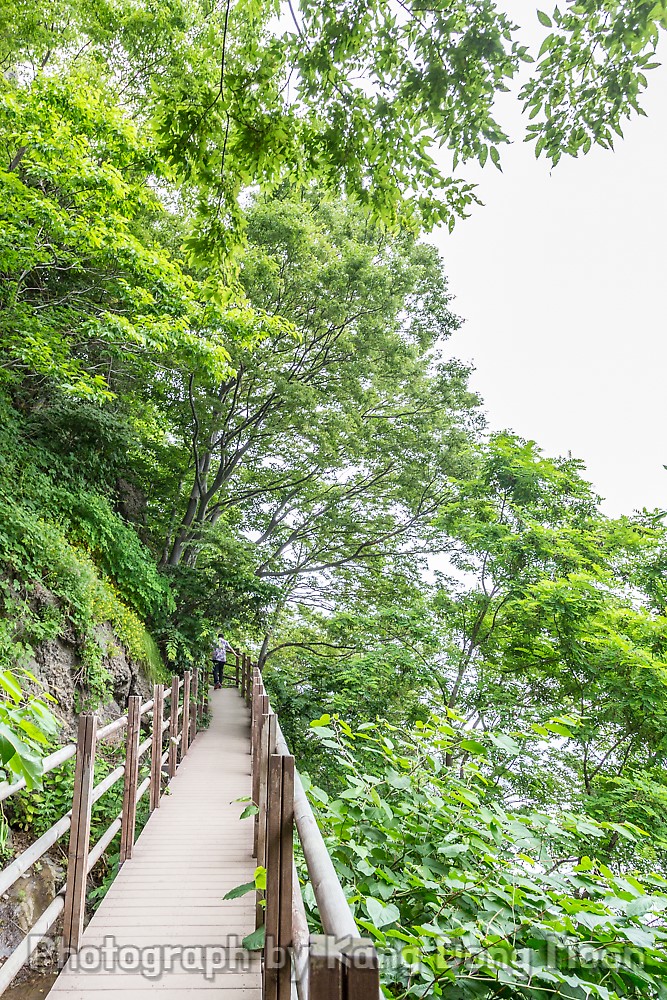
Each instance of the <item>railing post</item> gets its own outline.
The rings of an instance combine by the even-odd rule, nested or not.
[[[269,757],[269,772],[267,805],[266,882],[266,925],[264,963],[264,1000],[291,1000],[291,963],[288,949],[292,942],[293,843],[294,807],[294,757],[274,754]]]
[[[198,705],[198,713],[197,717],[198,723],[198,729],[202,726],[208,690],[207,666],[200,669],[200,679]]]
[[[179,685],[179,680],[177,676],[173,674],[171,688],[170,713],[169,742],[168,775],[171,780],[174,776],[177,769],[177,762],[178,746],[177,742],[178,734]]]
[[[264,763],[262,757],[262,739],[263,727],[269,711],[269,700],[266,695],[260,696],[261,682],[257,686],[256,696],[253,701],[251,734],[252,740],[252,761],[251,765],[252,785],[251,799],[259,808],[260,802],[260,787],[262,779]],[[259,811],[254,818],[253,857],[258,858],[258,836],[260,816]],[[275,752],[275,742],[271,753]],[[258,860],[258,864],[263,865],[263,861]]]
[[[151,754],[150,801],[150,811],[152,812],[160,806],[161,778],[162,732],[164,705],[164,687],[161,683],[154,685],[153,706],[153,724]]]
[[[198,677],[199,671],[196,666],[193,673],[192,695],[193,709],[191,715],[191,737],[190,742],[193,742],[197,734],[198,716]]]
[[[63,925],[63,961],[78,951],[84,923],[88,859],[90,836],[91,815],[97,726],[97,716],[93,713],[82,713],[79,719],[74,787]]]
[[[377,952],[372,940],[364,938],[358,938],[349,940],[341,945],[341,950],[345,1000],[366,1000],[370,997],[377,997],[380,993],[379,965]]]
[[[132,856],[136,823],[136,801],[139,765],[138,753],[141,718],[140,714],[141,698],[137,695],[131,695],[128,699],[128,713],[123,801],[120,853],[119,861],[121,865]]]
[[[235,654],[235,681],[237,689],[239,688],[240,680],[240,655],[237,651]]]
[[[257,840],[255,856],[259,867],[267,867],[266,849],[267,837],[267,807],[269,760],[276,750],[276,733],[277,719],[274,713],[268,713],[263,716],[260,738],[258,806],[257,821]],[[258,890],[256,904],[256,927],[261,926],[265,920],[265,910],[260,902],[263,898],[263,893]]]
[[[323,935],[310,935],[308,960],[309,964],[308,980],[309,984],[309,994],[312,1000],[343,1000],[343,981],[341,955],[335,937]],[[375,1000],[378,994],[374,996],[369,994],[367,1000]]]
[[[250,735],[251,775],[251,799],[255,804],[259,803],[257,794],[259,778],[258,764],[259,734],[259,719],[258,715],[259,707],[258,685],[256,676],[253,676],[253,696],[251,704]],[[257,840],[254,836],[253,856],[256,857]]]
[[[183,711],[181,737],[181,761],[187,753],[189,746],[190,716],[190,695],[191,675],[191,671],[184,671],[183,699]]]

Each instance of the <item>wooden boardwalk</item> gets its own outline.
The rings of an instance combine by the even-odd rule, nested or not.
[[[57,1000],[82,1000],[99,995],[99,1000],[144,999],[151,989],[163,1000],[185,1000],[199,996],[204,1000],[261,1000],[261,971],[259,954],[250,955],[241,948],[241,940],[255,928],[255,893],[227,902],[222,897],[237,884],[252,881],[256,862],[252,859],[253,819],[238,821],[245,804],[235,800],[250,795],[249,713],[235,688],[211,692],[211,727],[198,735],[160,803],[137,840],[132,859],[126,862],[84,933],[80,954],[68,963],[49,993]]]

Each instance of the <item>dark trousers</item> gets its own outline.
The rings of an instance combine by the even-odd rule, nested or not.
[[[224,675],[225,661],[219,661],[213,660],[213,680],[214,684],[222,683],[221,682]]]

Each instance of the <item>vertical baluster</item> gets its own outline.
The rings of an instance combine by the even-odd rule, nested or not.
[[[341,946],[342,963],[345,1000],[366,1000],[370,997],[378,997],[380,990],[379,967],[378,956],[375,947],[370,939],[361,938],[350,940]]]
[[[157,683],[154,687],[153,703],[153,723],[151,753],[150,798],[150,811],[152,812],[160,806],[161,780],[162,730],[164,707],[164,686]]]
[[[198,703],[199,671],[196,666],[193,673],[192,698],[193,706],[191,716],[191,737],[190,742],[193,742],[197,734],[198,714]]]
[[[266,868],[267,864],[266,850],[267,834],[267,807],[269,762],[271,755],[275,753],[276,747],[276,717],[272,712],[263,716],[260,740],[260,750],[259,769],[260,779],[258,796],[257,833],[257,846],[256,857],[258,866]],[[256,904],[256,927],[264,923],[265,915],[265,908],[259,903],[265,895],[258,890]]]
[[[272,754],[269,759],[266,857],[267,869],[265,956],[265,989],[264,1000],[290,1000],[291,990],[291,966],[288,949],[291,944],[292,877],[293,867],[294,773],[294,757]]]
[[[262,743],[264,723],[269,711],[269,697],[257,695],[253,707],[253,719],[255,726],[252,766],[252,800],[259,808],[260,800],[260,789],[262,781],[264,764],[262,756]],[[259,812],[254,815],[253,856],[258,859],[258,864],[263,865],[258,856],[258,843],[260,816]],[[261,692],[261,683],[256,689]],[[271,753],[275,752],[275,746]]]
[[[308,977],[310,997],[314,1000],[343,1000],[343,982],[341,958],[335,938],[325,935],[311,935],[309,946],[309,970]],[[367,1000],[376,1000],[377,995],[369,994]]]
[[[91,814],[97,727],[97,719],[95,713],[82,713],[79,719],[73,800],[63,925],[63,961],[78,951],[83,930],[87,877],[87,866],[90,841]]]
[[[177,741],[178,735],[179,684],[179,678],[175,675],[172,678],[171,690],[170,713],[169,742],[168,773],[170,779],[174,777],[177,769],[178,749]]]
[[[128,697],[128,721],[127,725],[125,767],[120,854],[120,861],[121,865],[132,856],[136,824],[136,801],[139,767],[138,750],[139,746],[141,717],[140,712],[141,698],[137,694]]]
[[[181,748],[181,761],[187,753],[189,745],[190,719],[190,697],[191,675],[190,671],[184,671],[183,698],[183,710],[182,725]]]

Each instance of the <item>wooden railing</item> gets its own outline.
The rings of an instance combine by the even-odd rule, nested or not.
[[[208,698],[208,684],[199,681],[197,672],[186,671],[182,680],[175,676],[168,691],[160,684],[154,685],[153,699],[141,705],[140,696],[129,696],[126,714],[98,730],[95,713],[82,713],[79,718],[77,742],[62,747],[44,759],[43,768],[45,775],[76,757],[72,808],[28,848],[15,858],[0,874],[0,895],[5,894],[19,878],[70,830],[66,883],[2,966],[0,970],[0,995],[4,992],[63,913],[61,964],[79,948],[84,922],[87,876],[120,832],[120,865],[131,857],[135,840],[137,805],[148,791],[151,812],[159,807],[163,783],[163,766],[167,767],[167,778],[171,780],[197,732]],[[90,841],[92,806],[122,778],[124,782],[122,810],[92,847]],[[97,745],[126,729],[125,761],[97,784],[93,781]],[[0,802],[26,787],[23,779],[13,783],[0,783]],[[140,761],[150,749],[150,774],[140,782]],[[142,719],[152,716],[150,736],[140,742]],[[164,719],[165,703],[170,703],[169,717]]]
[[[254,852],[258,865],[266,869],[266,890],[257,894],[256,923],[265,925],[264,965],[264,1000],[290,1000],[294,980],[299,1000],[374,1000],[380,996],[378,955],[372,941],[361,936],[343,891],[277,719],[271,707],[260,671],[245,654],[236,659],[235,672],[239,687],[251,711],[252,798],[258,809],[255,819]],[[316,901],[323,934],[311,935],[294,860],[293,837],[296,829]]]
[[[251,709],[251,743],[252,797],[258,808],[254,823],[254,853],[258,865],[266,869],[266,890],[257,893],[256,925],[265,925],[264,966],[264,1000],[291,1000],[293,984],[300,1000],[374,1000],[379,997],[378,955],[372,942],[360,935],[264,686],[261,672],[244,653],[231,662],[231,679]],[[151,812],[160,806],[164,767],[170,780],[197,733],[208,695],[208,683],[187,671],[181,681],[174,676],[169,690],[155,684],[153,699],[142,705],[139,696],[129,697],[127,714],[98,730],[94,712],[80,715],[77,742],[64,746],[44,759],[45,775],[76,757],[72,809],[0,873],[0,895],[6,891],[69,830],[70,838],[66,883],[0,969],[1,995],[63,913],[61,963],[78,950],[83,932],[87,876],[120,832],[120,865],[133,856],[138,803],[148,791]],[[123,777],[123,809],[91,848],[90,839],[92,806]],[[95,785],[94,766],[97,745],[125,728],[125,762]],[[324,934],[311,935],[294,860],[294,832],[301,845]],[[24,780],[12,784],[0,783],[0,802],[25,787]],[[140,782],[140,761],[150,749],[150,773]],[[141,742],[142,718],[152,715],[151,733]]]

